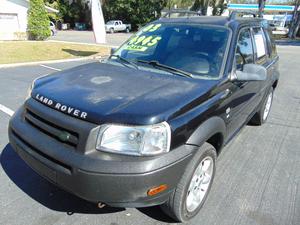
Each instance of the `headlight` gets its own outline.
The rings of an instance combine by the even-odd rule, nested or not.
[[[97,140],[96,149],[103,151],[111,152],[130,155],[154,155],[162,153],[168,152],[170,148],[171,134],[170,127],[166,121],[162,123],[153,125],[145,126],[137,126],[115,125],[105,125],[101,126]]]

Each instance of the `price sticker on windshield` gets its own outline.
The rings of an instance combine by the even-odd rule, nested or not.
[[[136,45],[129,45],[124,49],[132,51],[142,51],[143,52],[147,50],[149,48],[145,47]]]
[[[161,27],[161,24],[150,24],[150,25],[146,27],[141,31],[146,32],[153,32],[157,30]]]
[[[159,36],[148,36],[142,35],[144,36],[137,36],[130,40],[125,48],[126,50],[139,51],[145,51],[150,47],[152,47],[158,44],[158,43],[162,38]]]

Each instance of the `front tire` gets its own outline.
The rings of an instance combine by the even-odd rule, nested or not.
[[[169,198],[167,202],[162,205],[162,210],[168,215],[176,221],[181,222],[187,221],[195,216],[199,212],[205,201],[210,190],[215,174],[216,150],[212,145],[208,143],[204,143],[198,150],[186,168],[184,173],[176,188]]]

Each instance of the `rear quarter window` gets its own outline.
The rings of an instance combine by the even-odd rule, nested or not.
[[[277,56],[276,46],[275,42],[273,38],[273,36],[270,29],[266,28],[263,28],[266,39],[268,48],[269,56],[273,58],[276,56]]]
[[[263,28],[258,27],[254,27],[256,28],[253,28],[253,35],[254,43],[256,51],[256,59],[257,63],[262,63],[266,60],[268,52],[267,51],[266,38],[262,29]]]

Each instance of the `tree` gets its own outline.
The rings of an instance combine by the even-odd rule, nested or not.
[[[201,9],[202,5],[201,3],[203,0],[202,1],[198,0],[195,0],[195,1],[192,7],[191,8],[192,11],[199,11]]]
[[[167,3],[166,7],[170,10],[174,7],[176,1],[172,0],[168,0]]]
[[[59,2],[55,0],[44,0],[45,5],[58,10],[59,8]],[[58,13],[52,12],[48,12],[49,19],[52,21],[58,21],[62,18],[60,18],[60,14]]]
[[[29,39],[36,40],[43,40],[50,36],[51,35],[50,26],[49,27],[50,21],[48,15],[46,11],[45,6],[43,0],[30,0],[30,4],[28,12],[28,29]]]
[[[103,10],[104,16],[106,20],[110,20],[119,19],[126,23],[131,23],[133,28],[136,29],[141,26],[155,19],[160,16],[162,9],[167,6],[167,0],[110,0],[105,2],[103,6]]]
[[[295,0],[294,9],[292,20],[291,26],[290,27],[288,36],[293,39],[297,37],[296,36],[298,32],[300,25],[300,12],[298,11],[300,4],[300,0]]]
[[[213,8],[212,15],[217,16],[221,16],[224,11],[227,7],[227,3],[224,3],[224,0],[210,0],[209,2],[209,6],[211,6]]]
[[[195,0],[195,1],[192,7],[191,8],[192,11],[198,11],[196,12],[200,11],[201,13],[201,15],[206,15],[207,13],[207,9],[209,2],[209,0]]]
[[[168,0],[167,6],[168,10],[169,8],[173,8],[176,4],[177,8],[186,9],[190,8],[193,4],[195,0]]]

